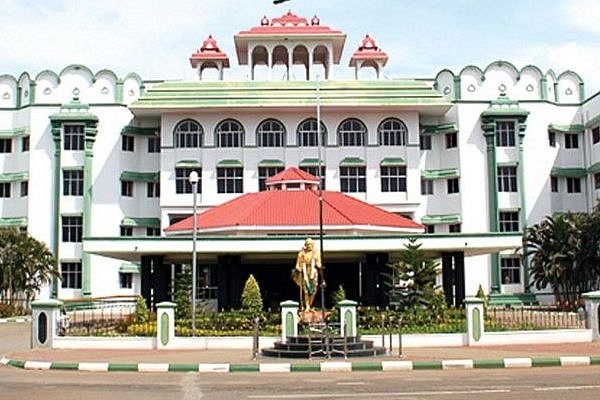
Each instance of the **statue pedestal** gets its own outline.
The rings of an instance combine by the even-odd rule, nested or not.
[[[308,311],[299,311],[299,318],[301,323],[312,324],[323,323],[325,318],[326,320],[332,312],[327,311],[317,310],[312,310]]]

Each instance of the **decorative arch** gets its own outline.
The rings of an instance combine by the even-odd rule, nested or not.
[[[273,118],[269,118],[260,122],[256,130],[256,143],[258,147],[285,147],[286,132],[285,127],[281,121]]]
[[[298,124],[296,132],[297,136],[296,142],[298,146],[303,147],[311,147],[320,145],[323,146],[327,146],[327,129],[325,125],[321,119],[320,124],[321,141],[319,144],[317,141],[318,136],[317,127],[317,119],[312,117],[305,119]]]
[[[408,133],[408,129],[405,123],[400,119],[393,117],[387,117],[378,126],[377,130],[378,134],[378,146],[405,146],[407,143]]]
[[[242,124],[238,121],[234,119],[229,118],[221,121],[216,125],[214,133],[215,135],[215,142],[217,147],[243,147],[245,144],[245,132]]]
[[[367,129],[363,121],[357,118],[352,117],[344,120],[339,124],[337,129],[338,143],[339,146],[362,146],[366,145]]]

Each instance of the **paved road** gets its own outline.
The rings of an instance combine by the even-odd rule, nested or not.
[[[379,400],[404,399],[412,400],[435,399],[449,400],[468,399],[506,400],[510,399],[547,400],[595,400],[599,398],[600,385],[598,379],[600,367],[589,367],[564,369],[550,368],[519,370],[487,370],[386,372],[320,373],[221,374],[175,373],[170,374],[121,372],[111,373],[56,371],[31,371],[8,367],[0,367],[0,400],[23,399],[68,400],[94,399],[147,400],[181,399],[186,400],[217,400],[356,399],[375,399]]]

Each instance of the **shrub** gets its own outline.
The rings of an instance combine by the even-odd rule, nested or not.
[[[259,286],[256,280],[252,274],[250,274],[246,282],[241,296],[241,300],[242,310],[246,311],[253,316],[258,316],[262,312],[263,308],[263,303],[261,295]]]

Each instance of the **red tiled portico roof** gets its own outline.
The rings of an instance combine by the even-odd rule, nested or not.
[[[246,194],[197,215],[197,229],[201,232],[260,231],[267,230],[271,232],[282,231],[303,233],[305,231],[315,231],[319,225],[319,194],[317,190],[271,190]],[[423,226],[409,219],[387,211],[359,200],[340,192],[323,191],[323,228],[325,232],[348,231],[411,232],[423,232]],[[165,229],[166,234],[186,233],[191,232],[193,227],[193,217],[189,217],[172,225]]]

